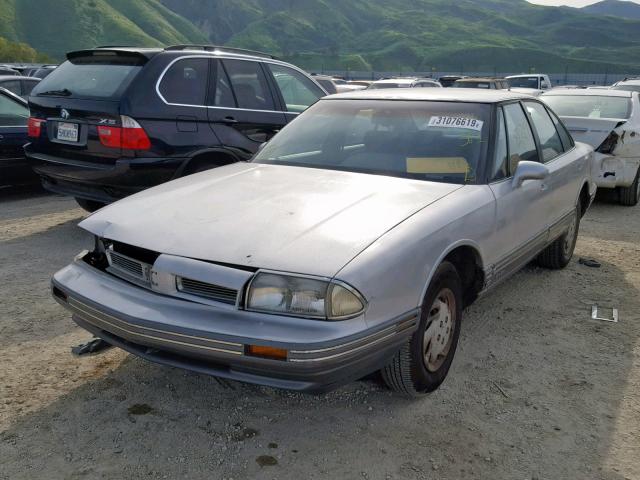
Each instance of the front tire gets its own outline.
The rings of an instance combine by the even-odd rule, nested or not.
[[[566,233],[557,239],[540,253],[537,259],[538,264],[543,267],[553,269],[561,269],[566,267],[569,263],[573,255],[577,241],[581,216],[581,206],[579,202],[575,210],[575,216],[574,220]]]
[[[100,202],[77,197],[75,197],[75,201],[76,201],[78,205],[86,211],[92,213],[107,205],[104,203]]]
[[[628,187],[618,187],[619,202],[621,205],[628,206],[633,206],[637,205],[640,198],[640,167],[637,172],[633,183]]]
[[[445,261],[438,267],[425,296],[418,329],[397,353],[390,363],[381,370],[383,379],[389,388],[410,397],[417,397],[431,392],[437,389],[446,377],[454,357],[459,338],[463,304],[462,283],[456,268],[449,262]]]

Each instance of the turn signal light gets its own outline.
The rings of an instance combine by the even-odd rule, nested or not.
[[[113,148],[119,148],[131,150],[148,150],[151,146],[150,141],[145,131],[135,119],[125,116],[121,116],[122,127],[102,126],[97,127],[99,139],[102,145]]]
[[[283,349],[266,346],[247,345],[245,349],[245,354],[250,356],[286,361],[287,359],[287,350]]]
[[[28,122],[28,129],[27,133],[28,137],[35,138],[40,137],[42,124],[47,121],[43,119],[39,119],[35,117],[29,117]]]

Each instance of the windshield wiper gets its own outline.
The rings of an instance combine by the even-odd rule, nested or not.
[[[72,92],[66,88],[59,90],[51,90],[43,92],[41,92],[37,95],[49,95],[64,96],[68,96],[72,95]]]

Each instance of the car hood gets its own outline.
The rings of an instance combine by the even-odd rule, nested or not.
[[[581,142],[589,144],[595,149],[599,147],[614,129],[626,123],[627,119],[596,118],[582,117],[562,116],[561,119],[575,140]]]
[[[463,186],[364,174],[310,168],[244,163],[237,163],[173,181],[119,201],[98,211],[80,223],[81,227],[98,236],[163,253],[222,263],[331,277],[359,253],[386,232],[419,210]]]

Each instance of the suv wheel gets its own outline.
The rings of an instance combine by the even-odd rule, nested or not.
[[[393,390],[408,396],[415,397],[434,391],[445,379],[454,357],[458,342],[462,317],[462,284],[456,268],[450,262],[443,262],[438,268],[426,293],[418,329],[400,349],[392,360],[381,372],[385,383]]]
[[[537,259],[538,264],[543,267],[553,269],[562,269],[568,265],[573,255],[578,235],[581,216],[581,206],[579,202],[575,210],[575,215],[574,219],[566,233],[557,239],[540,253]]]
[[[637,172],[633,183],[628,187],[618,187],[619,199],[619,204],[626,206],[635,206],[638,202],[640,198],[640,167]]]
[[[107,205],[101,202],[75,197],[75,199],[79,206],[86,211],[92,213]]]

